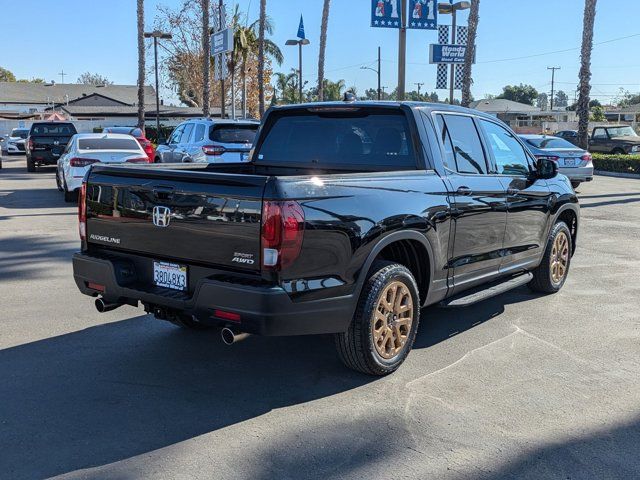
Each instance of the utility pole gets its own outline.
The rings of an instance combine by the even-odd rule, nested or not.
[[[168,33],[164,33],[158,30],[154,30],[153,32],[146,32],[143,34],[144,38],[153,38],[154,46],[154,62],[155,78],[156,114],[156,140],[159,144],[162,138],[161,137],[159,115],[159,108],[160,104],[159,95],[159,85],[158,62],[158,39],[171,39],[172,35]]]
[[[377,92],[378,100],[381,100],[381,48],[382,47],[378,46],[378,57],[377,78]]]
[[[398,75],[397,100],[402,101],[405,97],[405,86],[406,64],[406,28],[407,0],[401,0],[401,27],[399,30],[399,42],[398,65]]]
[[[551,87],[550,110],[553,111],[554,99],[554,88],[555,70],[559,70],[562,68],[560,67],[547,67],[547,70],[551,70],[552,72]]]
[[[417,87],[418,98],[419,96],[420,98],[420,94],[421,86],[425,84],[422,82],[416,82],[418,83],[414,83]]]
[[[226,114],[225,89],[224,71],[226,67],[225,63],[226,61],[226,55],[219,55],[220,78],[221,90],[221,118],[225,118]],[[219,16],[218,23],[218,31],[224,30],[226,21],[224,13],[224,5],[223,0],[219,0],[218,12]]]

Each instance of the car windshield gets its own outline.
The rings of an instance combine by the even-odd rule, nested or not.
[[[621,127],[611,127],[607,129],[610,137],[638,137],[635,131],[629,126],[623,126]]]
[[[222,143],[253,144],[258,127],[258,125],[219,125],[212,128],[210,135],[210,139],[215,142]]]
[[[14,129],[11,133],[11,135],[10,136],[15,138],[16,137],[23,139],[26,139],[28,135],[29,131],[28,130],[18,129]]]
[[[537,148],[546,149],[558,149],[569,148],[576,149],[575,145],[563,139],[555,137],[544,137],[540,138],[532,138],[526,139],[527,143]]]
[[[268,165],[273,164],[279,165],[288,164],[347,169],[358,166],[359,170],[365,166],[373,169],[383,167],[400,170],[416,167],[408,122],[404,114],[396,110],[377,110],[353,109],[357,111],[323,112],[301,112],[295,115],[274,115],[276,120],[264,127],[269,129],[259,150],[256,163]]]
[[[124,138],[88,138],[84,139],[79,139],[78,144],[78,150],[130,150],[139,151],[139,145],[136,140]]]
[[[103,130],[103,133],[111,133],[126,134],[131,135],[135,137],[142,137],[143,135],[141,129],[133,127],[108,127]]]

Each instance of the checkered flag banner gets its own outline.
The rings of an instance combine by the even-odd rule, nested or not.
[[[466,26],[457,26],[456,29],[456,45],[466,45],[468,42],[468,27]]]
[[[436,89],[446,89],[448,81],[448,64],[437,64],[437,72]]]
[[[449,42],[449,28],[451,28],[447,25],[438,25],[438,43],[441,44],[448,44]]]
[[[454,85],[454,89],[459,90],[463,89],[462,88],[463,81],[464,75],[464,64],[456,64],[455,67]]]
[[[225,53],[214,56],[214,81],[218,81],[226,79],[228,75],[227,54]],[[213,22],[213,30],[216,32],[226,27],[226,5],[220,13],[219,6],[216,6],[214,13],[212,16]]]

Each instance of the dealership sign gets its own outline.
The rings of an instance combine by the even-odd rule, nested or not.
[[[432,64],[438,64],[447,63],[451,64],[464,63],[464,59],[466,51],[466,45],[430,44],[430,51],[429,62]]]
[[[437,27],[437,7],[436,0],[409,0],[407,4],[408,10],[405,14],[406,24],[406,28],[411,29],[420,29],[435,30]],[[394,28],[402,28],[402,0],[371,0],[371,27]]]

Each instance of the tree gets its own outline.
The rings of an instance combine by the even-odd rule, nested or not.
[[[617,106],[622,108],[626,107],[640,103],[640,94],[632,94],[627,90],[621,87],[619,91],[619,95],[617,99]]]
[[[84,84],[98,86],[111,85],[114,83],[106,77],[96,73],[85,72],[77,78],[77,84]]]
[[[258,60],[258,70],[257,74],[258,76],[259,98],[259,115],[261,118],[265,110],[265,93],[264,89],[265,81],[264,75],[265,65],[265,38],[266,16],[266,0],[260,0],[259,32],[258,39],[259,37]]]
[[[585,150],[588,148],[588,133],[590,92],[591,88],[590,82],[591,76],[591,55],[593,44],[593,34],[597,0],[585,0],[585,4],[583,20],[583,30],[581,52],[581,65],[579,73],[579,85],[578,89],[579,93],[576,110],[579,118],[578,125],[578,145]]]
[[[560,90],[558,90],[555,95],[554,103],[554,107],[567,107],[568,103],[568,96],[564,91]]]
[[[533,86],[521,84],[512,86],[510,85],[503,87],[503,93],[496,97],[499,99],[506,99],[525,104],[533,105],[534,100],[538,98],[538,91]]]
[[[31,79],[18,79],[17,82],[20,83],[30,83],[41,84],[45,83],[45,80],[41,78],[33,78]]]
[[[321,28],[318,68],[318,101],[324,101],[324,74],[325,60],[326,46],[328,22],[330,7],[330,0],[324,0]]]
[[[595,106],[591,109],[590,120],[593,121],[598,122],[602,122],[606,120],[603,107],[601,106]]]
[[[602,106],[600,101],[597,99],[591,99],[589,103],[589,108],[592,109],[597,106],[600,107]]]
[[[138,61],[138,79],[137,83],[138,90],[137,94],[138,100],[138,113],[137,127],[144,130],[145,122],[145,101],[144,94],[145,72],[145,56],[144,33],[144,0],[137,0],[137,39]]]
[[[14,74],[10,71],[9,70],[2,67],[0,67],[0,81],[3,82],[16,82],[16,78]]]
[[[210,39],[209,25],[210,21],[210,0],[202,0],[202,49],[204,53],[202,61],[203,81],[202,101],[203,117],[209,117],[210,111]]]
[[[280,103],[287,104],[296,103],[297,89],[297,74],[295,70],[288,74],[282,73],[275,73],[276,80],[275,81],[276,84],[274,98],[280,98]]]
[[[542,110],[542,111],[546,111],[548,108],[548,97],[546,93],[542,92],[538,96],[536,100],[536,106]]]
[[[480,0],[472,0],[468,23],[468,32],[467,47],[465,51],[462,90],[462,99],[461,103],[463,107],[468,107],[471,101],[471,94],[470,89],[473,82],[472,77],[472,66],[475,55],[475,48],[477,28],[479,21],[479,10]]]
[[[325,79],[323,83],[324,94],[324,98],[328,101],[334,101],[341,100],[342,96],[342,92],[344,91],[346,86],[345,81],[341,79],[335,82]]]

